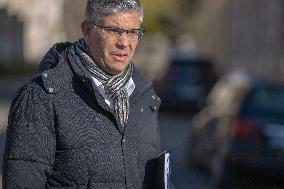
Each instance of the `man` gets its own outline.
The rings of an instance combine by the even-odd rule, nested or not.
[[[55,45],[47,54],[41,63],[40,68],[41,72],[19,90],[12,104],[9,117],[3,169],[3,185],[4,189],[17,188],[33,188],[37,189],[46,188],[92,188],[131,189],[152,188],[155,173],[153,159],[160,154],[159,131],[157,119],[157,111],[160,104],[160,98],[156,96],[151,83],[143,78],[135,69],[131,60],[139,40],[143,35],[141,24],[143,20],[143,10],[139,0],[87,0],[85,21],[81,24],[84,38],[74,43],[64,43]]]

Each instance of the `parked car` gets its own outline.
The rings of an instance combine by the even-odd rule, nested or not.
[[[261,81],[254,82],[248,78],[239,75],[233,79],[238,85],[235,96],[229,99],[234,100],[235,104],[230,108],[223,107],[226,103],[224,98],[224,104],[221,99],[216,103],[209,104],[200,112],[194,116],[192,123],[192,138],[190,148],[190,157],[191,163],[201,166],[209,171],[215,183],[223,188],[229,188],[236,183],[234,181],[242,182],[246,185],[247,179],[237,180],[245,175],[275,180],[274,184],[280,184],[284,178],[284,87],[267,82]],[[217,110],[218,105],[223,108],[223,112]],[[235,78],[240,78],[237,83]]]
[[[164,77],[160,86],[158,92],[162,99],[162,109],[183,110],[198,111],[205,103],[208,94],[211,88],[216,81],[217,77],[215,72],[211,61],[206,59],[198,58],[186,58],[179,56],[175,56],[177,57],[172,58],[167,72]]]

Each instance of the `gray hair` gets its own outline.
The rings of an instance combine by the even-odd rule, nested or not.
[[[107,15],[110,14],[126,11],[133,10],[137,10],[140,14],[140,19],[141,23],[143,22],[144,14],[143,7],[140,2],[139,0],[88,0],[87,2],[85,14],[85,19],[88,21],[97,21]]]

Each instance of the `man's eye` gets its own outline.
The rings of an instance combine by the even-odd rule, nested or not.
[[[106,28],[105,30],[111,33],[118,33],[118,30],[115,28]]]
[[[129,30],[128,33],[131,34],[135,35],[139,32],[136,30]]]

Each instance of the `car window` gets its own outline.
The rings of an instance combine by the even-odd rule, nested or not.
[[[258,116],[256,117],[262,116],[274,118],[283,118],[284,114],[284,89],[276,87],[265,86],[263,87],[258,87],[250,92],[245,99],[241,109],[240,114],[244,116]]]
[[[211,64],[203,60],[197,60],[178,60],[172,61],[169,72],[169,76],[170,80],[176,82],[174,81],[180,82],[178,81],[185,83],[194,83],[199,82],[214,83],[216,79],[215,74],[212,68]]]

